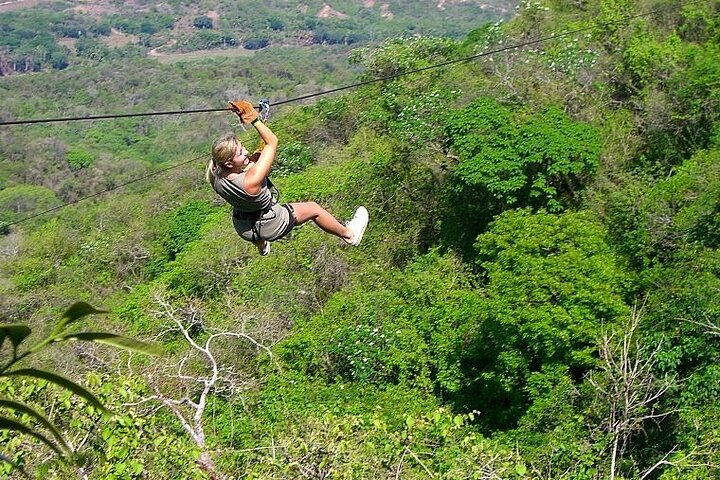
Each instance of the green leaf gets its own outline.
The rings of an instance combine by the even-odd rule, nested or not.
[[[6,462],[7,463],[17,470],[19,470],[24,477],[26,478],[30,478],[26,471],[19,465],[15,462],[8,456],[4,454],[0,453],[0,461]]]
[[[414,418],[410,417],[412,416],[407,416],[406,419],[406,424],[408,428],[409,429],[410,429],[414,426],[415,422]]]
[[[21,376],[28,376],[30,377],[44,379],[60,386],[83,398],[91,404],[104,412],[108,411],[89,390],[67,378],[55,373],[38,369],[30,368],[26,368],[0,374],[0,377]]]
[[[461,427],[463,425],[464,421],[463,417],[460,415],[455,415],[453,418],[453,422],[457,427]]]
[[[43,414],[23,403],[4,398],[0,398],[0,407],[5,407],[21,413],[24,413],[34,418],[52,433],[64,449],[70,450],[70,448],[65,441],[62,435],[55,425],[50,422]]]
[[[60,341],[69,340],[92,341],[109,345],[125,349],[154,356],[162,354],[162,348],[158,345],[148,343],[115,334],[102,332],[78,332],[64,335],[56,340]]]
[[[44,436],[25,425],[13,419],[0,416],[0,429],[10,430],[26,434],[38,439],[47,445],[60,456],[64,456],[62,452],[57,446]]]
[[[27,325],[19,324],[0,325],[0,348],[7,337],[9,337],[15,349],[19,346],[21,342],[30,335],[31,329]]]
[[[107,311],[99,310],[84,302],[77,302],[69,307],[63,315],[55,330],[56,332],[60,332],[66,326],[90,314],[99,314],[108,313]]]
[[[143,472],[144,468],[143,464],[135,460],[130,460],[130,467],[132,471],[135,475],[139,475]]]

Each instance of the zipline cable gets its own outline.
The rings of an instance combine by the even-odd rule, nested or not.
[[[605,28],[612,25],[628,23],[632,20],[661,13],[670,9],[666,8],[638,14],[626,16],[620,19],[563,32],[479,53],[474,55],[435,64],[424,67],[375,78],[353,84],[301,96],[273,103],[276,106],[360,87],[371,84],[394,79],[407,75],[426,71],[446,66],[469,61],[503,52],[560,38],[567,36],[601,28]],[[188,110],[161,111],[157,112],[113,114],[79,117],[71,117],[23,120],[0,122],[0,126],[18,125],[44,123],[78,121],[150,116],[205,113],[229,111],[228,107],[212,108]],[[701,2],[705,0],[694,0],[686,2],[683,6]]]
[[[445,66],[464,62],[518,48],[543,42],[586,31],[621,23],[625,23],[637,18],[654,15],[662,12],[667,9],[659,9],[649,12],[627,16],[615,21],[607,22],[547,36],[532,40],[487,51],[471,56],[439,63],[416,69],[369,80],[346,86],[306,95],[274,103],[275,106],[350,89],[370,84],[388,80]],[[190,160],[153,172],[112,187],[48,209],[15,221],[0,224],[6,228],[100,195],[185,165],[207,157],[206,153]],[[39,123],[134,117],[145,116],[228,111],[229,107],[209,109],[172,111],[162,112],[138,113],[67,118],[43,119],[8,122],[0,122],[0,126]],[[701,2],[704,0],[692,0],[682,5],[687,5]]]
[[[80,202],[126,186],[131,184],[166,172],[208,157],[210,154],[203,154],[194,158],[147,174],[142,176],[89,195],[77,199],[73,201],[64,203],[37,213],[28,216],[12,222],[0,222],[0,226],[5,228],[16,225],[51,212],[59,210],[63,208]],[[273,129],[279,132],[304,122],[298,122],[296,123]]]
[[[641,17],[653,15],[661,12],[663,10],[656,10],[649,12],[628,16],[623,19],[590,26],[547,36],[532,40],[491,50],[486,51],[470,56],[447,61],[432,65],[368,80],[354,84],[329,90],[290,99],[273,103],[274,106],[281,105],[287,103],[303,100],[317,96],[333,93],[379,82],[395,79],[407,75],[426,71],[446,66],[469,61],[507,51],[552,40],[566,36],[600,28],[619,23],[623,20],[629,21]]]
[[[61,204],[56,206],[12,222],[0,223],[0,226],[9,227],[32,219],[80,202],[126,186],[131,184],[171,170],[194,162],[200,159],[208,156],[208,154],[202,154],[202,155],[186,161],[149,173],[143,176],[132,179],[128,181],[77,199],[72,201]]]

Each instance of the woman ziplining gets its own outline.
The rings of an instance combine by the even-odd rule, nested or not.
[[[234,135],[225,135],[214,142],[212,149],[212,156],[206,171],[206,178],[216,193],[233,207],[232,216],[233,225],[239,236],[255,245],[263,257],[270,252],[270,242],[283,238],[296,226],[311,220],[323,230],[340,238],[350,245],[358,245],[362,238],[369,219],[367,210],[362,206],[358,207],[352,220],[344,224],[315,202],[297,202],[280,205],[273,193],[273,185],[267,176],[274,162],[278,145],[278,138],[262,120],[252,104],[244,99],[230,102],[230,108],[240,119],[243,124],[250,124],[256,129],[265,145],[262,149],[251,154]]]

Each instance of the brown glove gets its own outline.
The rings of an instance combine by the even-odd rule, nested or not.
[[[243,123],[248,124],[250,123],[259,117],[259,115],[252,104],[245,100],[237,100],[229,102],[230,109],[240,117]]]

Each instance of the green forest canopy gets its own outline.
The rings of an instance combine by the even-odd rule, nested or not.
[[[321,477],[397,478],[716,478],[720,461],[720,363],[718,216],[720,210],[719,1],[665,4],[605,0],[582,7],[565,2],[523,3],[513,21],[479,28],[460,40],[425,36],[357,51],[352,60],[370,78],[398,69],[422,67],[556,32],[609,21],[617,23],[581,36],[562,38],[422,74],[405,76],[307,105],[290,105],[270,119],[284,146],[276,179],[284,201],[315,200],[342,218],[363,203],[372,219],[360,248],[346,248],[313,226],[303,226],[265,258],[234,235],[227,206],[219,203],[204,182],[202,161],[10,228],[0,244],[0,310],[5,320],[40,328],[78,299],[114,312],[110,317],[86,321],[141,339],[157,339],[167,352],[161,361],[147,361],[88,346],[54,350],[41,360],[84,382],[113,413],[102,415],[80,399],[41,383],[0,381],[0,391],[41,408],[54,405],[50,416],[75,438],[80,460],[90,478],[207,478],[215,472],[251,478]],[[5,222],[204,153],[215,136],[236,128],[228,114],[0,129],[0,199]],[[137,58],[121,71],[108,63],[0,81],[5,115],[17,118],[94,111],[154,110],[173,105],[186,109],[279,90],[288,99],[303,89],[353,81],[331,62],[316,70],[325,78],[298,81],[314,57],[297,57],[284,78],[277,69],[283,51],[266,52],[274,62],[232,59],[161,65]],[[63,479],[71,467],[46,458],[46,446],[0,431],[1,451],[20,465]],[[220,379],[202,397],[206,384],[192,381],[211,372],[210,358],[222,367]],[[186,400],[174,411],[151,399]],[[199,423],[192,423],[201,397],[208,401]],[[624,16],[654,9],[663,12],[619,22]],[[187,339],[209,347],[212,357],[193,348]]]

